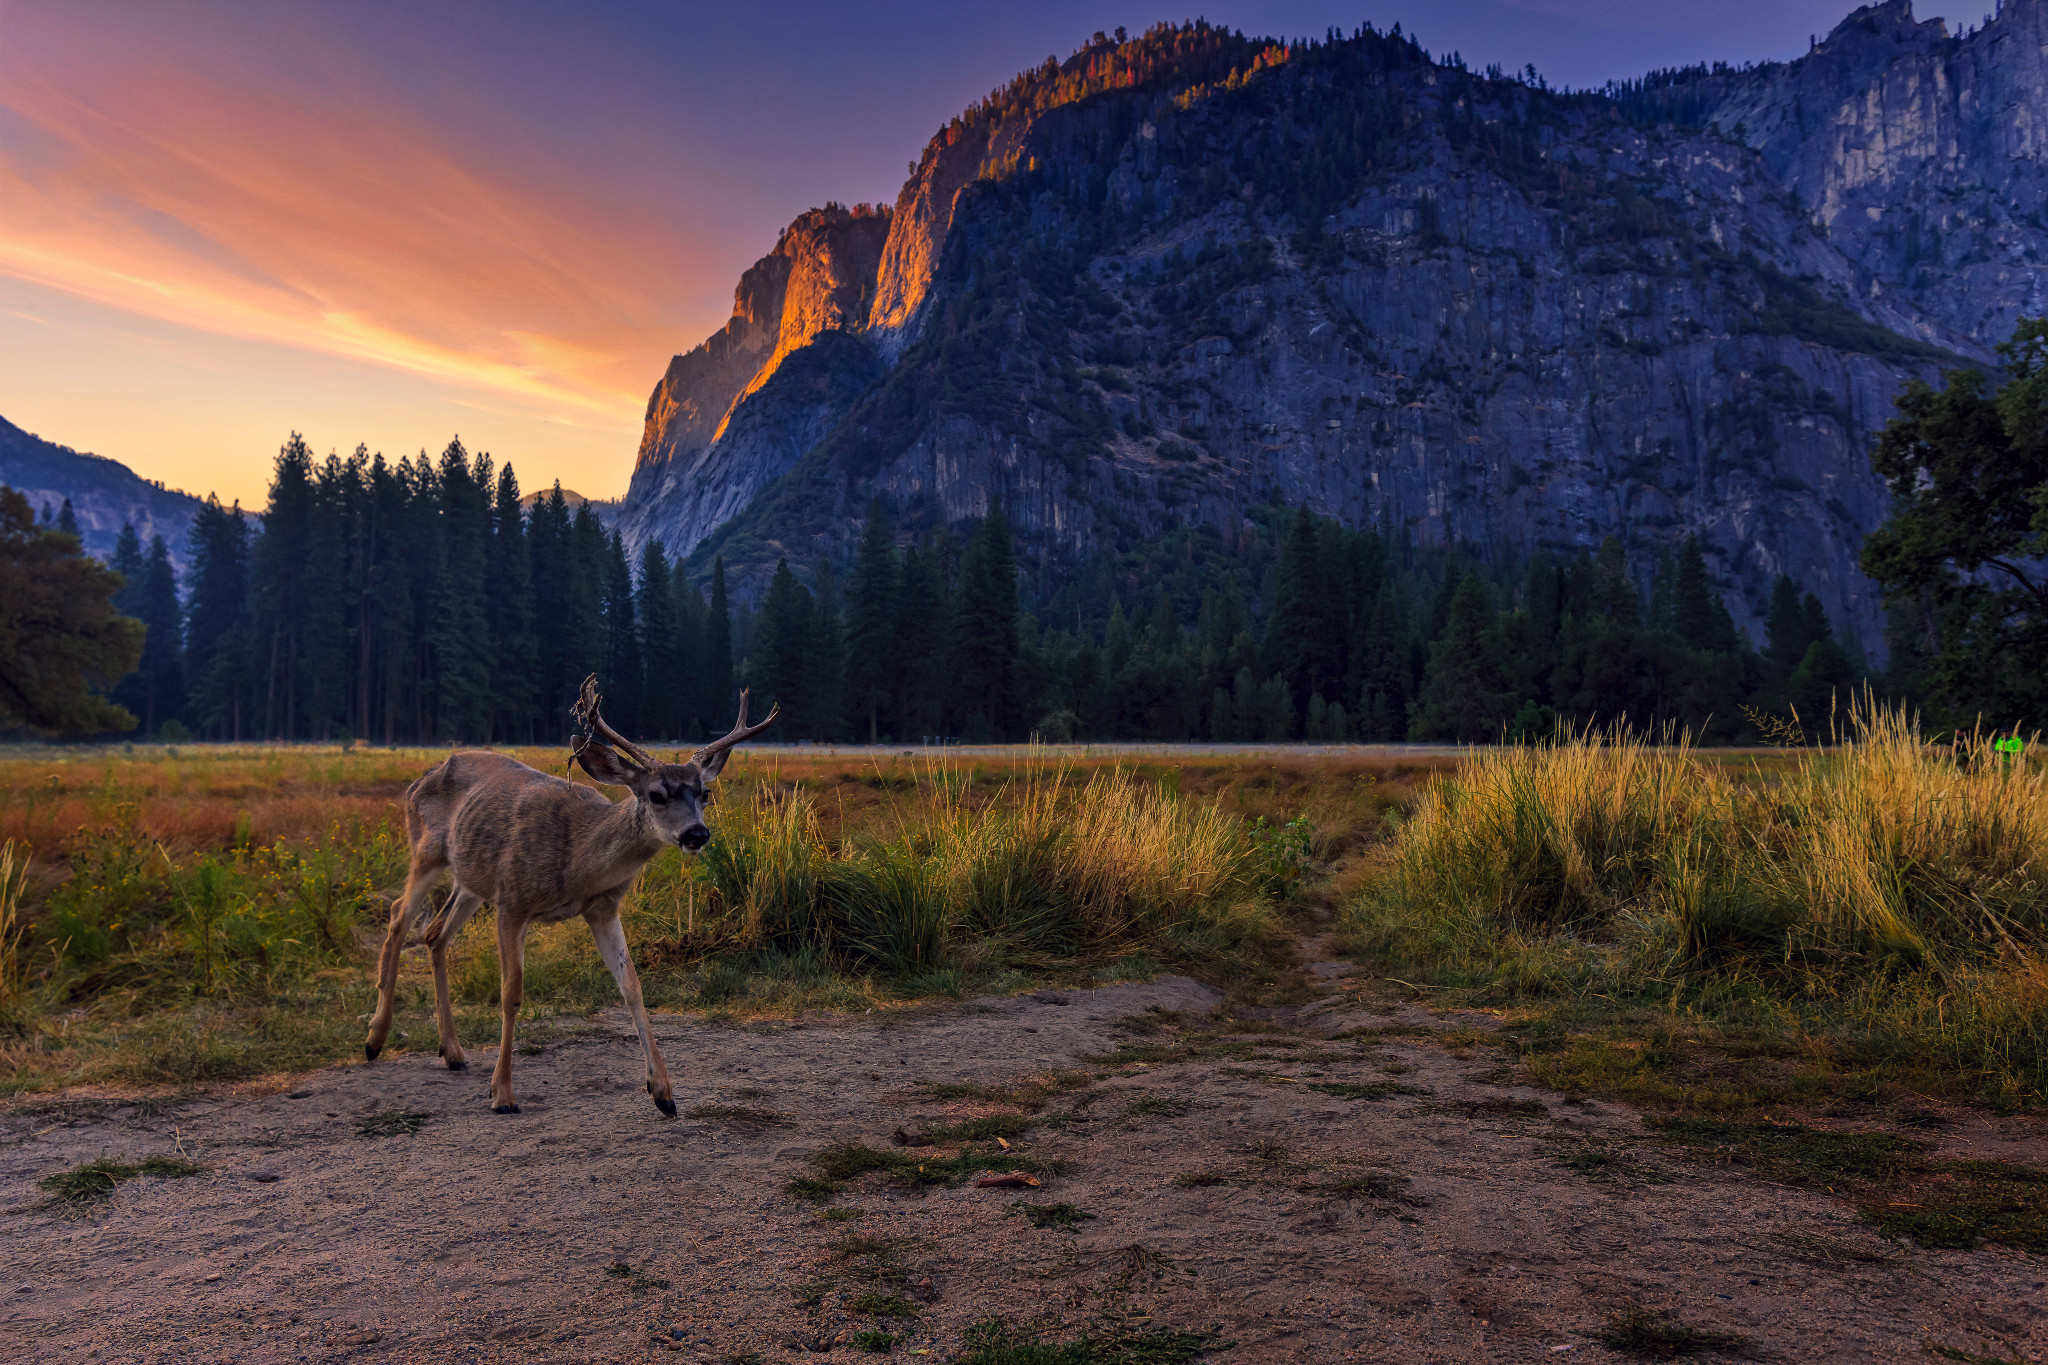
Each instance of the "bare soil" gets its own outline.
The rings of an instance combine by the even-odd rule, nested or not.
[[[1626,1108],[1491,1082],[1492,1051],[1468,1040],[1487,1020],[1368,1012],[1346,994],[1296,1010],[1248,1011],[1274,1032],[1208,1035],[1240,1053],[1147,1064],[1085,1062],[1134,1043],[1159,1043],[1220,1007],[1219,992],[1182,976],[866,1017],[732,1025],[673,1015],[655,1017],[682,1109],[709,1115],[665,1122],[641,1088],[642,1062],[623,1009],[518,1058],[519,1115],[488,1111],[489,1052],[451,1075],[419,1036],[374,1062],[319,1071],[287,1093],[157,1101],[73,1096],[0,1115],[0,1358],[12,1361],[702,1361],[863,1359],[855,1334],[886,1331],[898,1358],[952,1360],[969,1325],[995,1317],[1043,1324],[1049,1338],[1161,1327],[1216,1331],[1219,1362],[1619,1359],[1592,1336],[1611,1315],[1639,1304],[1705,1331],[1741,1334],[1763,1360],[1928,1360],[1930,1344],[2011,1360],[2048,1353],[2048,1263],[2002,1248],[1935,1252],[1889,1242],[1860,1226],[1846,1202],[1675,1157]],[[934,1098],[931,1084],[1009,1087],[1027,1077],[1072,1072],[1012,1147],[1058,1168],[1038,1189],[902,1186],[880,1171],[856,1177],[831,1202],[839,1221],[785,1191],[832,1144],[854,1143],[943,1160],[962,1144],[900,1149],[890,1136],[1020,1109],[984,1098]],[[37,1180],[95,1158],[182,1155],[209,1168],[196,1179],[131,1179],[94,1210],[67,1213],[44,1204]],[[2037,1123],[1976,1117],[1934,1136],[1943,1151],[2039,1164],[2048,1152]],[[1588,1148],[1623,1156],[1596,1180],[1558,1160]],[[417,1132],[359,1136],[371,1117],[423,1113]],[[1017,1205],[1072,1205],[1070,1230],[1053,1214],[1028,1217]],[[1345,1030],[1415,1028],[1375,1043]],[[1312,1085],[1378,1087],[1353,1099]]]

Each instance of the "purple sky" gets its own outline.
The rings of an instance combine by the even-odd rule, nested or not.
[[[364,443],[394,455],[463,438],[516,463],[528,488],[556,479],[595,497],[624,489],[646,396],[668,359],[723,322],[736,279],[799,210],[826,201],[891,200],[927,137],[959,108],[1049,54],[1065,56],[1092,32],[1193,16],[1281,38],[1397,21],[1432,50],[1516,69],[1531,61],[1556,84],[1589,85],[1667,64],[1796,56],[1849,10],[1840,0],[1397,0],[1359,5],[1249,0],[1188,10],[1069,0],[1030,5],[585,3],[173,0],[0,0],[0,415],[50,439],[115,457],[175,486],[260,502],[275,447],[296,427],[321,451]],[[1920,5],[1956,26],[1983,21],[1989,0]]]

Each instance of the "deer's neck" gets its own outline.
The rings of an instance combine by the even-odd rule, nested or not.
[[[630,798],[615,803],[600,818],[590,846],[603,864],[601,880],[608,880],[615,884],[629,880],[667,846],[667,840],[647,817],[638,798]]]

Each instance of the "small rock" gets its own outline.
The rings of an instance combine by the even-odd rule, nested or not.
[[[212,1272],[203,1277],[203,1282],[210,1283],[219,1281],[222,1277],[221,1272]]]
[[[924,1147],[933,1145],[933,1140],[928,1134],[898,1127],[892,1135],[892,1144],[899,1146]]]
[[[32,1286],[28,1283],[22,1283],[18,1288],[16,1292],[21,1293],[28,1293],[32,1292]]]
[[[251,1172],[248,1178],[252,1181],[258,1183],[276,1183],[281,1177],[276,1173],[269,1170]]]
[[[287,1093],[286,1098],[293,1099],[300,1099],[309,1097],[315,1093],[311,1088],[302,1088]]]

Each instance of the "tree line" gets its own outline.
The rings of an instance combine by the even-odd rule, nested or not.
[[[985,740],[1482,741],[1549,735],[1559,723],[1677,724],[1714,743],[1782,736],[1794,713],[1810,731],[1863,673],[1815,598],[1782,575],[1773,585],[1761,648],[1738,634],[1695,539],[1643,567],[1615,539],[1571,556],[1516,557],[1499,546],[1417,546],[1399,527],[1347,526],[1301,508],[1251,507],[1238,528],[1197,525],[1074,562],[1022,561],[999,503],[962,537],[942,526],[900,531],[878,501],[849,562],[778,563],[757,604],[729,591],[722,559],[698,583],[654,541],[630,557],[621,536],[561,491],[523,501],[514,471],[452,441],[439,458],[315,457],[295,434],[280,453],[261,519],[209,498],[193,524],[182,586],[165,542],[124,532],[108,566],[84,556],[67,508],[38,522],[21,494],[0,491],[0,726],[57,734],[118,733],[231,740],[360,739],[394,743],[554,743],[566,738],[577,683],[598,673],[614,724],[651,740],[691,741],[723,731],[743,683],[783,709],[782,740]],[[1873,456],[1894,495],[1894,516],[1865,543],[1863,566],[1887,591],[1892,666],[1876,684],[1929,708],[1936,723],[2038,723],[2048,698],[2048,321],[2028,320],[2004,347],[2005,380],[1959,369],[1940,388],[1910,385]]]

